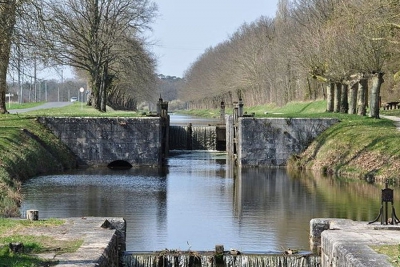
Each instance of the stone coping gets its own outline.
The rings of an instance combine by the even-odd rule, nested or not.
[[[49,235],[57,239],[69,240],[78,239],[83,239],[83,243],[79,249],[73,253],[58,254],[54,252],[46,254],[38,254],[40,258],[53,260],[58,262],[57,266],[67,267],[88,266],[118,266],[118,264],[108,262],[120,261],[126,248],[125,239],[126,241],[126,221],[122,218],[94,217],[81,217],[79,218],[58,218],[65,221],[64,224],[51,230],[38,228],[29,234],[36,235]]]
[[[368,267],[372,266],[377,267],[381,267],[392,266],[389,259],[386,255],[380,254],[374,251],[370,246],[389,245],[400,245],[400,225],[381,225],[380,223],[368,224],[368,222],[358,221],[354,221],[346,219],[322,218],[324,219],[314,219],[310,222],[311,240],[320,230],[320,243],[321,261],[322,267],[326,266],[337,267],[364,267]],[[324,230],[322,226],[326,225]]]

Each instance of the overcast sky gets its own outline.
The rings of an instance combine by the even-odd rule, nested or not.
[[[159,16],[152,26],[153,30],[150,36],[151,40],[157,43],[150,48],[158,59],[158,67],[157,72],[161,74],[173,76],[182,77],[185,70],[209,47],[213,47],[226,40],[245,22],[252,22],[261,17],[261,16],[274,17],[276,10],[278,0],[175,0],[171,1],[163,0],[153,0],[158,6]]]

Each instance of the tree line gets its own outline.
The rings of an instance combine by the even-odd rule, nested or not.
[[[155,74],[156,59],[147,49],[148,42],[142,37],[141,33],[146,30],[157,15],[157,6],[150,0],[50,0],[2,0],[0,4],[0,67],[0,113],[6,113],[5,96],[7,89],[7,74],[10,69],[18,72],[27,67],[35,68],[38,63],[47,66],[72,66],[79,77],[87,81],[90,92],[90,103],[94,108],[105,112],[107,105],[128,109],[134,108],[138,101],[157,99],[156,85],[158,80]]]
[[[399,53],[400,5],[399,1],[387,0],[372,1],[368,0],[279,0],[275,18],[262,17],[251,23],[245,23],[225,41],[208,49],[185,71],[184,82],[179,92],[179,98],[188,102],[190,108],[217,108],[223,100],[228,106],[241,97],[250,106],[271,103],[282,105],[290,101],[323,99],[327,99],[327,112],[342,112],[365,115],[368,105],[371,117],[378,118],[381,98],[386,101],[394,101],[399,99],[399,92],[396,80],[400,75],[398,61]]]

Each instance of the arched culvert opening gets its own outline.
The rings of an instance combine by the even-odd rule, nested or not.
[[[117,160],[115,161],[114,161],[108,164],[107,167],[111,169],[117,169],[115,170],[122,169],[128,169],[132,168],[132,166],[129,162],[122,160]]]

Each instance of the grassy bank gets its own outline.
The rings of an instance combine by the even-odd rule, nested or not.
[[[328,129],[319,136],[314,141],[302,154],[292,158],[289,165],[293,167],[318,170],[328,174],[345,177],[351,177],[373,181],[377,180],[382,182],[386,179],[390,179],[397,182],[400,176],[400,142],[399,144],[400,133],[395,127],[392,121],[381,119],[362,118],[355,116],[348,116],[345,118],[341,118],[341,122]]]
[[[87,116],[96,117],[107,116],[136,117],[142,115],[137,112],[130,112],[114,111],[110,109],[108,113],[103,113],[85,105],[76,102],[63,108],[44,109],[36,110],[16,115],[10,114],[0,115],[0,216],[11,217],[19,216],[19,208],[22,198],[20,191],[21,183],[27,179],[41,174],[59,172],[76,167],[76,161],[75,157],[66,146],[60,143],[56,137],[36,120],[36,116],[61,116],[70,117]],[[36,106],[41,103],[33,103],[29,104],[12,104],[11,109],[31,108]]]
[[[312,118],[338,118],[340,122],[327,130],[318,137],[308,148],[305,152],[300,155],[296,155],[289,160],[289,167],[294,168],[307,169],[311,169],[334,175],[350,178],[363,179],[381,181],[388,179],[398,182],[400,181],[400,132],[395,127],[392,121],[385,119],[375,119],[353,115],[325,112],[326,108],[326,101],[314,101],[312,102],[300,102],[290,103],[283,107],[279,107],[270,105],[251,107],[244,107],[244,111],[248,114],[254,113],[256,117],[280,117],[291,118],[295,117]],[[186,114],[214,117],[219,117],[219,110],[204,110],[200,111],[185,111]],[[381,112],[387,115],[400,116],[400,110],[391,110]],[[227,114],[231,113],[231,110],[226,110]]]
[[[68,148],[61,144],[53,134],[37,122],[34,117],[21,117],[14,115],[1,115],[0,119],[0,214],[3,216],[19,216],[19,206],[21,199],[20,188],[23,181],[36,175],[51,172],[60,172],[66,169],[70,169],[76,167],[76,160],[74,155],[70,152]]]

